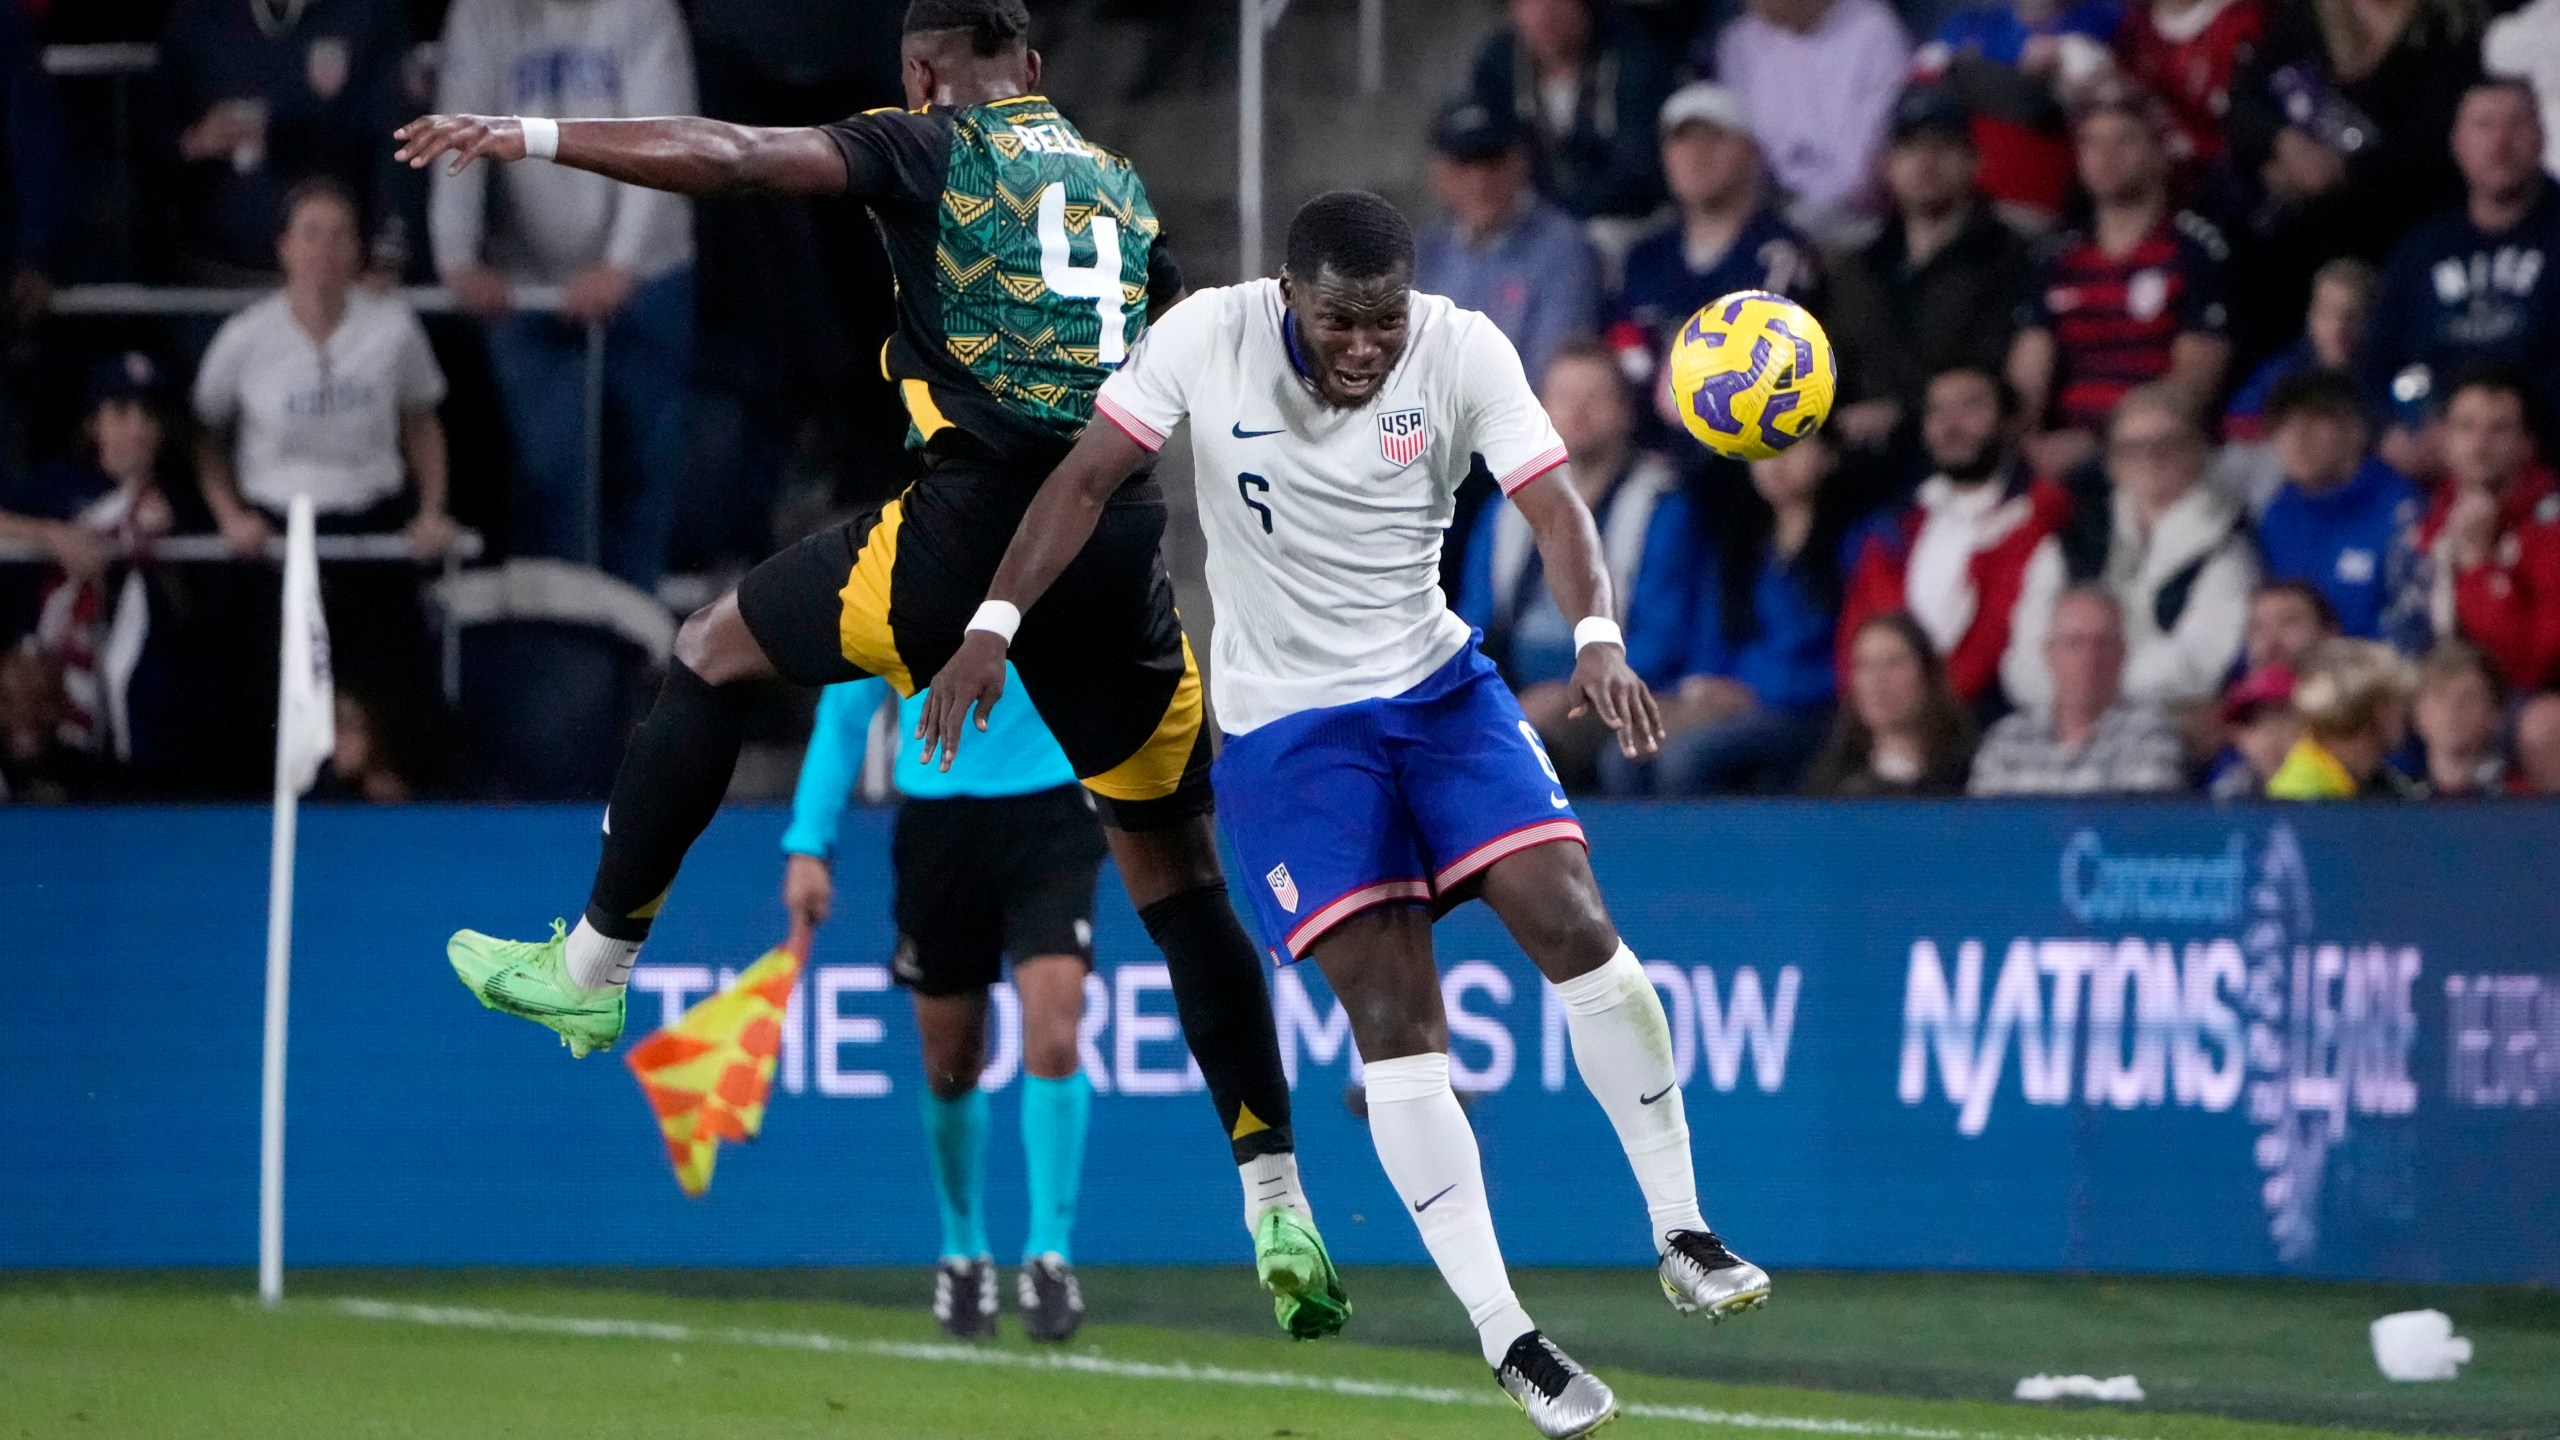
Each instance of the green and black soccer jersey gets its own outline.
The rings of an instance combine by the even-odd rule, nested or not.
[[[886,350],[885,369],[900,388],[914,427],[913,444],[1047,466],[1075,440],[1090,419],[1095,390],[1143,333],[1150,309],[1170,302],[1181,286],[1142,183],[1127,159],[1091,144],[1042,96],[1021,96],[968,109],[877,110],[825,127],[846,161],[849,194],[870,209],[897,277],[899,325]]]

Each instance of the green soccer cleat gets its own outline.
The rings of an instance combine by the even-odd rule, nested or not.
[[[1340,1333],[1352,1311],[1339,1274],[1312,1222],[1289,1208],[1275,1208],[1265,1212],[1256,1223],[1254,1234],[1258,1277],[1275,1298],[1275,1313],[1282,1328],[1295,1340],[1315,1340]]]
[[[566,923],[555,918],[551,938],[541,942],[509,942],[469,930],[458,931],[448,942],[448,958],[458,977],[485,1007],[532,1021],[554,1030],[577,1059],[611,1047],[620,1038],[625,1024],[626,990],[616,986],[605,992],[590,992],[571,982],[564,968]]]

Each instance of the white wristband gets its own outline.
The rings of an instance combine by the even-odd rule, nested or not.
[[[996,635],[1010,645],[1022,618],[1020,610],[1013,603],[997,600],[987,600],[977,609],[965,629],[971,631],[985,631]]]
[[[526,157],[531,159],[552,160],[558,153],[560,130],[557,120],[541,117],[517,117],[524,141]]]
[[[1625,647],[1622,629],[1615,621],[1603,616],[1589,616],[1578,622],[1574,628],[1573,637],[1577,654],[1584,648],[1596,643],[1605,643]]]

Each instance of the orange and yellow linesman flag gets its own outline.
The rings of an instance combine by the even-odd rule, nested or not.
[[[805,958],[801,951],[779,947],[765,954],[727,989],[693,1005],[674,1024],[647,1037],[625,1057],[659,1121],[678,1183],[688,1196],[700,1197],[708,1190],[719,1142],[752,1140],[760,1130],[778,1056],[786,1012]]]

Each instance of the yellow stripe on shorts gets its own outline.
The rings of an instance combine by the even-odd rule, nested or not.
[[[916,687],[899,651],[890,622],[891,579],[896,565],[899,536],[903,518],[903,501],[890,501],[864,540],[844,587],[840,591],[840,651],[847,660],[867,672],[882,677],[902,696],[912,695]]]
[[[1089,789],[1111,800],[1132,802],[1165,798],[1177,791],[1203,724],[1202,686],[1195,659],[1186,635],[1182,640],[1183,674],[1164,714],[1151,736],[1133,755],[1105,772],[1084,779],[1082,783]]]

